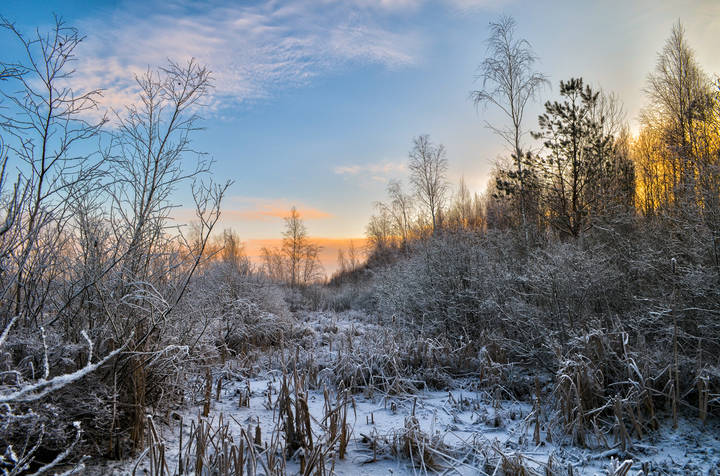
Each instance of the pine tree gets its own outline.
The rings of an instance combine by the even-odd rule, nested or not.
[[[603,181],[611,167],[611,162],[614,157],[614,143],[612,135],[605,133],[605,117],[595,113],[600,101],[600,93],[585,85],[581,78],[573,78],[566,82],[560,81],[560,94],[564,101],[546,102],[545,111],[539,118],[540,131],[533,134],[536,139],[542,139],[546,154],[539,159],[539,169],[543,198],[551,226],[563,236],[576,237],[593,226],[592,215],[604,198]]]

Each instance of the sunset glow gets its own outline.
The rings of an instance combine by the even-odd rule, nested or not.
[[[374,202],[382,198],[389,179],[407,179],[406,158],[414,135],[427,133],[447,147],[450,180],[454,185],[463,176],[471,191],[484,191],[493,163],[502,155],[505,145],[482,124],[499,117],[494,109],[476,109],[469,98],[479,63],[485,53],[488,22],[500,14],[512,15],[540,58],[539,67],[553,82],[580,73],[589,83],[620,95],[633,131],[637,129],[645,79],[672,24],[680,18],[688,29],[688,38],[708,71],[720,71],[720,60],[714,51],[720,34],[720,4],[714,1],[694,2],[691,10],[676,2],[524,2],[505,0],[383,1],[319,2],[296,0],[285,2],[248,2],[238,6],[209,2],[51,2],[30,8],[26,1],[8,0],[0,12],[28,29],[51,23],[53,11],[87,35],[78,53],[75,80],[85,88],[104,87],[102,105],[117,108],[134,101],[134,75],[172,59],[196,58],[211,69],[214,87],[195,148],[215,160],[215,178],[235,180],[223,208],[221,227],[232,227],[244,240],[279,239],[286,211],[295,204],[307,221],[310,236],[362,239]],[[541,111],[542,97],[528,110],[529,123]],[[177,190],[178,198],[188,206],[189,190]]]

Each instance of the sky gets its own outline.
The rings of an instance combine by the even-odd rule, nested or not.
[[[503,142],[482,126],[485,121],[503,121],[497,111],[474,108],[469,92],[482,86],[475,81],[478,65],[485,56],[490,21],[509,14],[517,21],[517,36],[528,39],[539,58],[537,69],[547,75],[552,84],[527,111],[525,129],[533,130],[544,101],[556,98],[559,80],[580,76],[594,86],[615,92],[623,101],[631,127],[637,127],[637,117],[646,100],[642,88],[674,23],[681,20],[701,65],[710,74],[720,73],[720,57],[715,49],[720,37],[720,1],[624,1],[398,0],[301,0],[254,2],[144,0],[102,1],[3,1],[0,12],[23,32],[51,25],[54,12],[86,36],[76,59],[75,85],[105,88],[104,106],[118,108],[135,99],[134,75],[165,64],[168,59],[183,61],[193,57],[212,71],[215,87],[202,118],[205,129],[196,134],[194,146],[214,159],[213,177],[219,181],[234,180],[224,204],[221,227],[233,228],[247,244],[251,256],[260,245],[277,243],[283,229],[283,217],[292,205],[298,208],[310,234],[325,243],[324,264],[332,271],[337,250],[351,238],[360,243],[375,201],[384,199],[388,179],[407,180],[406,160],[414,137],[424,133],[447,148],[450,182],[457,183],[462,176],[472,191],[482,192],[494,162],[505,154]],[[4,36],[0,56],[18,54]],[[188,207],[189,189],[179,192],[177,200]]]

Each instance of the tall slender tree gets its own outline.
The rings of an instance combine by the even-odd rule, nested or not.
[[[658,157],[664,162],[663,167],[667,171],[664,177],[671,182],[666,184],[670,190],[668,208],[678,209],[696,202],[697,161],[698,131],[692,125],[706,116],[711,104],[709,80],[697,62],[693,51],[688,44],[683,26],[679,22],[674,25],[670,36],[658,56],[655,70],[649,75],[645,91],[650,101],[641,116],[646,129],[653,130],[657,133],[664,149],[658,151]]]
[[[296,287],[300,282],[302,275],[302,263],[305,255],[307,244],[307,231],[305,226],[296,207],[292,206],[290,213],[285,219],[285,230],[283,233],[282,251],[286,258],[287,262],[288,276],[291,287]]]
[[[387,187],[387,191],[389,198],[389,204],[382,203],[378,205],[386,208],[388,213],[392,220],[393,225],[393,234],[400,238],[401,247],[405,248],[407,246],[411,231],[414,208],[413,197],[403,191],[401,183],[396,180],[391,180]]]
[[[477,79],[482,81],[482,89],[472,91],[471,95],[476,105],[486,106],[490,104],[500,109],[509,120],[509,125],[504,127],[495,125],[485,120],[485,125],[499,136],[510,146],[514,169],[503,174],[509,179],[506,184],[518,189],[518,203],[526,244],[529,242],[528,217],[530,207],[528,203],[531,175],[532,171],[525,166],[526,155],[523,148],[522,139],[524,135],[523,122],[526,107],[530,100],[535,98],[541,89],[549,83],[545,75],[535,71],[536,56],[528,40],[515,38],[516,21],[511,17],[503,16],[498,21],[490,23],[490,36],[487,41],[487,56],[480,65]]]

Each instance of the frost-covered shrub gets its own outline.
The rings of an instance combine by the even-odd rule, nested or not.
[[[99,359],[93,353],[94,345],[85,332],[86,347],[63,343],[62,336],[52,331],[33,332],[27,328],[13,329],[18,319],[14,318],[0,331],[0,467],[8,474],[22,474],[30,469],[43,473],[60,464],[77,463],[75,469],[82,470],[82,459],[75,452],[95,452],[97,442],[103,439],[112,430],[115,414],[112,407],[113,397],[112,389],[105,385],[98,369],[116,357],[125,347],[121,347]]]
[[[505,234],[446,233],[417,245],[410,256],[378,274],[375,284],[375,297],[378,310],[385,316],[428,332],[471,337],[499,333],[507,338],[525,339],[540,330],[543,335],[569,336],[572,330],[596,321],[604,314],[620,311],[627,298],[622,274],[613,261],[601,248],[585,249],[569,243],[558,243],[534,250],[525,257],[507,244],[509,239]]]
[[[623,291],[619,271],[601,249],[588,250],[562,243],[535,250],[525,257],[510,244],[510,237],[503,233],[479,234],[468,232],[442,234],[417,245],[408,258],[379,273],[375,281],[374,295],[377,309],[385,318],[430,334],[442,334],[457,338],[464,337],[500,342],[507,341],[504,351],[518,356],[544,346],[550,352],[552,339],[569,337],[579,324],[595,321],[605,312],[617,309],[622,300],[607,301],[608,293],[621,295]]]
[[[383,325],[371,316],[355,311],[339,313],[305,313],[300,316],[300,326],[304,326],[304,331],[295,333],[295,339],[290,358],[298,351],[300,368],[307,370],[314,388],[320,388],[324,385],[346,388],[368,394],[379,392],[398,394],[412,393],[426,389],[447,389],[452,387],[454,377],[468,375],[477,371],[479,378],[489,384],[499,383],[498,375],[504,371],[481,352],[475,352],[469,345],[460,345],[447,339],[418,336],[403,329]]]
[[[285,299],[284,290],[279,286],[269,282],[258,274],[241,272],[229,263],[213,263],[193,281],[186,302],[189,318],[186,322],[187,330],[183,333],[188,339],[214,345],[221,350],[239,351],[253,345],[272,345],[280,342],[284,333],[290,332],[293,322]]]
[[[358,279],[332,283],[328,285],[323,285],[315,284],[302,289],[302,293],[304,297],[304,308],[309,310],[342,312],[354,309],[368,309],[371,307],[370,302],[373,297],[370,284],[367,279]]]
[[[373,280],[373,308],[387,325],[411,330],[415,335],[447,338],[483,349],[493,361],[521,364],[531,372],[555,375],[556,401],[563,409],[564,429],[577,435],[578,426],[592,423],[562,402],[581,401],[585,412],[591,411],[604,421],[613,421],[620,412],[629,428],[632,417],[644,419],[637,432],[646,432],[654,426],[652,412],[669,410],[673,388],[678,387],[684,411],[695,408],[699,415],[709,415],[719,402],[711,397],[720,391],[720,371],[720,325],[717,317],[720,306],[720,274],[711,236],[698,226],[677,228],[661,221],[624,223],[621,228],[599,227],[578,239],[562,241],[552,237],[527,249],[508,232],[489,231],[481,233],[443,231],[413,244],[406,256],[376,273]],[[617,394],[622,398],[618,409],[613,400]]]
[[[483,238],[473,233],[449,233],[417,244],[407,258],[378,273],[375,282],[375,300],[378,311],[387,318],[396,320],[405,325],[431,333],[447,332],[460,335],[460,333],[474,334],[478,323],[483,320],[492,304],[493,289],[485,285],[493,272],[490,267],[487,251],[481,244]]]

